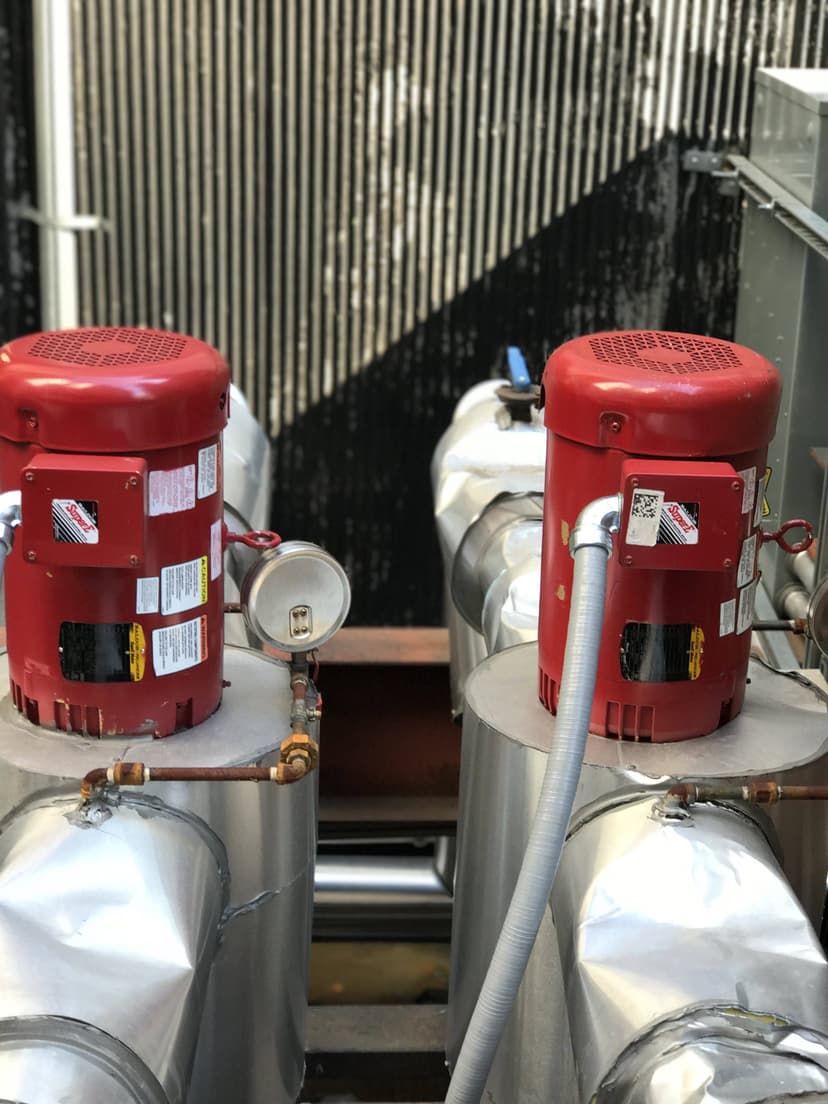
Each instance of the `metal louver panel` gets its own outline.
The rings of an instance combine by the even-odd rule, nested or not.
[[[459,392],[491,369],[507,340],[525,345],[539,370],[543,355],[563,339],[594,328],[664,327],[730,334],[739,202],[720,198],[707,180],[679,172],[682,147],[746,145],[754,67],[827,64],[828,14],[824,0],[524,0],[499,4],[491,0],[74,0],[79,208],[112,219],[112,233],[81,236],[80,261],[83,322],[176,327],[219,345],[260,418],[276,437],[275,524],[286,532],[318,540],[347,563],[354,583],[354,621],[427,622],[439,617],[439,566],[433,543],[427,473],[429,455]]]

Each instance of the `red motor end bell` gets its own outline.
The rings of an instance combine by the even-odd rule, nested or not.
[[[561,346],[549,359],[543,381],[548,439],[539,634],[540,698],[553,713],[557,705],[565,649],[573,571],[568,537],[582,508],[596,499],[621,492],[624,497],[622,524],[609,564],[605,619],[591,724],[594,734],[641,741],[675,741],[709,733],[738,714],[743,703],[749,653],[767,446],[774,433],[781,390],[777,369],[754,352],[729,342],[679,333],[635,331],[585,336]]]
[[[7,636],[12,695],[17,708],[36,724],[96,736],[131,734],[162,736],[203,721],[219,706],[222,689],[223,612],[222,543],[223,512],[221,434],[229,414],[229,372],[218,352],[202,342],[174,333],[128,328],[92,328],[36,334],[10,342],[0,350],[0,478],[3,490],[22,490],[22,522],[5,567]]]

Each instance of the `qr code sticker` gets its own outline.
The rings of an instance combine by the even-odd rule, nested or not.
[[[661,504],[661,499],[658,494],[650,493],[639,493],[634,499],[632,506],[632,516],[644,519],[652,519],[660,514]]]
[[[626,538],[628,544],[653,547],[657,541],[664,500],[664,491],[636,489],[633,493]]]

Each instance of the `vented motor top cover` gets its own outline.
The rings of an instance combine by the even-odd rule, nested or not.
[[[593,500],[622,492],[625,500],[623,522],[609,565],[605,621],[591,725],[595,734],[634,740],[676,740],[709,733],[738,713],[743,701],[750,642],[768,444],[773,435],[781,390],[777,369],[758,354],[729,342],[680,333],[634,331],[596,334],[570,341],[553,353],[544,371],[543,390],[548,433],[539,634],[541,699],[553,712],[557,705],[569,615],[572,575],[569,535],[581,510]]]
[[[162,736],[200,722],[214,711],[221,699],[223,629],[221,433],[229,414],[229,372],[218,352],[202,342],[174,333],[128,328],[94,328],[34,334],[0,348],[0,484],[3,490],[22,490],[22,522],[5,568],[7,634],[12,693],[16,706],[35,723],[97,736],[128,733]]]

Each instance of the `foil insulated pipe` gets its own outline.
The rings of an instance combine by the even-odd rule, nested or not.
[[[580,810],[564,851],[552,897],[581,1102],[606,1104],[675,1104],[749,1104],[795,1100],[828,1091],[828,965],[814,931],[780,868],[763,823],[737,809],[702,804],[678,820],[664,815],[652,796],[623,795],[607,808]]]
[[[39,796],[14,809],[0,824],[0,910],[3,953],[0,963],[0,1099],[29,1104],[81,1099],[86,1104],[184,1104],[211,966],[218,944],[229,879],[225,848],[200,819],[143,796],[110,801],[104,797],[80,812],[74,795]]]
[[[486,654],[493,654],[505,648],[537,640],[540,598],[543,498],[540,493],[528,492],[504,492],[496,496],[468,528],[455,554],[451,570],[451,595],[453,606],[470,628],[484,637]]]
[[[574,562],[573,588],[555,743],[550,751],[537,808],[514,893],[463,1042],[446,1098],[447,1104],[479,1104],[507,1020],[519,988],[546,909],[558,867],[574,802],[588,733],[602,628],[608,559],[612,551],[612,534],[618,531],[622,499],[617,495],[595,500],[580,513],[571,537],[570,549]]]
[[[450,425],[441,438],[434,453],[431,466],[435,522],[444,570],[445,611],[449,630],[452,709],[456,717],[463,712],[463,687],[470,672],[489,653],[480,628],[473,627],[457,610],[451,594],[455,557],[467,532],[497,497],[506,493],[517,495],[541,495],[543,490],[546,455],[546,433],[540,411],[532,408],[529,422],[512,420],[498,394],[506,380],[487,380],[472,387],[458,402]]]

